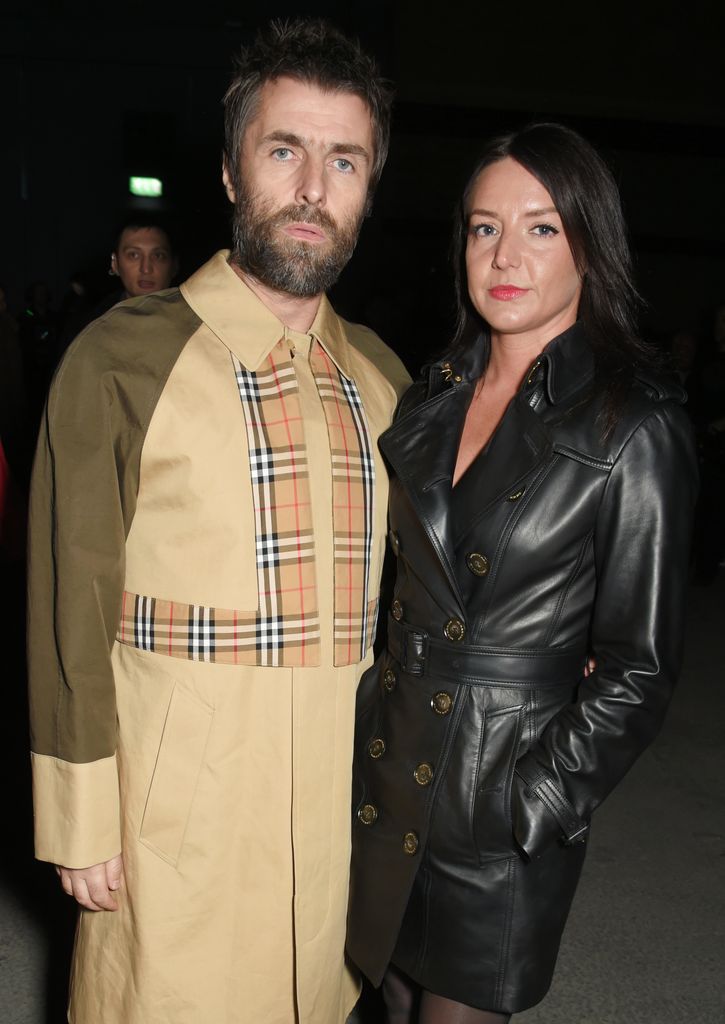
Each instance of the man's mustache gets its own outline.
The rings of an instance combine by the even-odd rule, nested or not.
[[[308,204],[297,205],[290,204],[277,212],[271,220],[272,226],[279,227],[291,223],[307,223],[327,230],[332,233],[336,232],[339,227],[330,214],[318,208]]]

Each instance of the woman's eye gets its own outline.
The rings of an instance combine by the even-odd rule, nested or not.
[[[559,232],[557,228],[550,224],[538,224],[532,230],[533,232],[541,237],[551,237],[557,235]]]
[[[493,225],[489,224],[478,224],[472,226],[471,233],[476,237],[493,237],[497,232]]]

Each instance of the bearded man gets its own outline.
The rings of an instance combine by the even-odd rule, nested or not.
[[[234,208],[234,249],[215,256],[178,289],[123,302],[89,327],[67,352],[48,401],[34,475],[31,521],[30,661],[37,856],[56,865],[64,890],[81,904],[68,1019],[76,1024],[325,1024],[345,1020],[358,992],[343,955],[349,855],[351,755],[355,686],[370,660],[386,526],[386,476],[376,443],[409,379],[401,364],[371,331],[338,318],[324,294],[348,261],[386,157],[390,96],[371,59],[324,22],[271,25],[243,55],[225,99],[224,185]]]

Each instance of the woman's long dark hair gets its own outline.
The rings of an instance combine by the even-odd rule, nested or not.
[[[456,217],[453,240],[456,307],[456,330],[450,350],[451,358],[470,346],[486,326],[472,304],[468,292],[465,262],[471,196],[480,175],[487,166],[509,157],[517,161],[547,189],[561,218],[576,265],[583,278],[578,317],[584,324],[595,356],[598,382],[605,393],[602,425],[606,436],[612,430],[635,367],[656,367],[657,354],[637,336],[637,314],[642,303],[633,280],[632,262],[618,188],[609,169],[593,147],[573,130],[556,123],[533,123],[522,129],[493,139],[487,146],[467,184]]]

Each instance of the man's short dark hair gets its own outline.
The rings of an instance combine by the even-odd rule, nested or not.
[[[253,45],[243,48],[236,61],[236,70],[223,100],[225,137],[224,158],[235,189],[239,189],[239,165],[242,142],[247,127],[258,111],[262,87],[268,82],[287,77],[319,87],[324,91],[352,93],[364,101],[370,112],[374,135],[374,154],[369,190],[371,195],[379,180],[388,153],[392,91],[388,82],[382,78],[375,60],[363,52],[358,42],[348,38],[324,19],[296,19],[289,21],[273,21],[256,35]]]
[[[132,231],[150,229],[156,229],[165,235],[168,243],[171,255],[176,257],[177,251],[173,232],[165,219],[151,213],[139,212],[128,217],[119,225],[115,235],[115,240],[112,252],[118,253],[119,248],[124,231]]]

